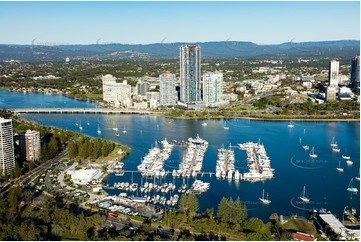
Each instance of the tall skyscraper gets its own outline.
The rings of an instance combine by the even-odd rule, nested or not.
[[[41,132],[37,131],[28,130],[24,132],[20,134],[19,133],[20,140],[21,154],[23,159],[28,161],[32,161],[37,160],[40,158],[41,145],[40,144],[40,133]]]
[[[200,81],[201,73],[201,50],[200,46],[196,45],[183,45],[180,49],[180,101],[187,103],[192,103],[196,102],[201,101],[201,85]]]
[[[210,106],[219,104],[222,102],[223,88],[223,75],[222,73],[217,71],[218,72],[207,72],[203,74],[203,102],[204,100],[206,106]]]
[[[171,106],[175,105],[177,100],[176,85],[176,75],[172,74],[168,71],[159,76],[160,86],[160,105],[163,106]]]
[[[351,87],[354,92],[360,92],[360,56],[356,56],[352,58],[351,73]]]
[[[15,167],[14,145],[13,135],[12,120],[10,119],[5,119],[1,117],[0,118],[0,174],[3,175],[10,175],[13,171]]]
[[[335,60],[332,60],[329,65],[329,86],[336,87],[338,86],[339,80],[339,62]]]

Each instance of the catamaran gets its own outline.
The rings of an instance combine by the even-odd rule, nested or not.
[[[262,203],[267,205],[271,203],[271,200],[268,199],[268,192],[267,194],[267,198],[265,198],[264,194],[264,190],[263,188],[262,195],[259,199]]]
[[[359,192],[358,191],[358,189],[354,187],[353,186],[353,179],[352,177],[348,186],[347,191],[355,193]]]
[[[305,186],[304,186],[300,196],[299,198],[304,202],[307,203],[311,200],[307,197],[306,188]]]
[[[309,155],[311,158],[317,158],[318,156],[318,155],[314,153],[314,147],[313,147]]]
[[[341,167],[340,166],[340,160],[339,162],[339,166],[335,169],[337,169],[337,171],[343,172],[345,170]]]

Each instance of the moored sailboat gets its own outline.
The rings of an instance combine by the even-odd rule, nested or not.
[[[290,123],[288,125],[289,128],[294,128],[294,125],[292,121],[290,121]]]
[[[263,204],[267,205],[271,203],[271,200],[268,199],[268,192],[267,195],[266,199],[264,195],[264,192],[265,194],[264,190],[263,188],[262,195],[259,199]]]
[[[314,147],[313,147],[309,155],[311,158],[317,158],[318,156],[318,155],[314,153]]]
[[[348,186],[347,191],[354,193],[357,193],[358,191],[358,189],[354,187],[353,186],[353,179],[352,177]]]
[[[304,186],[300,196],[299,198],[304,202],[307,203],[310,201],[309,197],[307,195],[306,191],[306,187]]]
[[[342,172],[345,170],[341,167],[340,166],[340,162],[339,160],[339,165],[336,169],[338,170],[336,171]]]

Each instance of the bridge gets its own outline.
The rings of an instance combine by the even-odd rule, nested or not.
[[[18,108],[10,110],[15,114],[135,114],[146,115],[154,113],[160,113],[158,112],[152,112],[147,110],[127,109],[123,109],[103,108]]]

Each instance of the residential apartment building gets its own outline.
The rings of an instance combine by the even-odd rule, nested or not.
[[[12,122],[12,120],[10,119],[5,119],[1,117],[0,118],[0,175],[4,176],[5,175],[10,175],[14,170],[15,166],[14,145]]]

